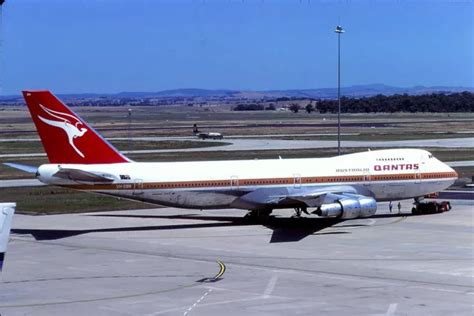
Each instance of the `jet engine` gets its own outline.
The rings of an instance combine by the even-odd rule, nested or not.
[[[360,217],[369,217],[374,215],[377,208],[376,200],[370,197],[362,197],[351,197],[343,198],[333,203],[324,204],[319,207],[314,213],[322,217],[337,217],[343,219],[352,219]]]

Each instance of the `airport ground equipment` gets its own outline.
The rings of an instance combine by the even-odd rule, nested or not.
[[[445,201],[439,202],[435,201],[431,201],[429,202],[422,202],[415,205],[412,209],[412,214],[416,215],[429,214],[433,214],[445,212],[450,211],[452,207],[449,201]]]
[[[0,271],[2,271],[3,266],[7,249],[11,227],[12,220],[16,205],[15,203],[0,203]]]

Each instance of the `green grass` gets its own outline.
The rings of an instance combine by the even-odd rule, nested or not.
[[[41,187],[0,188],[0,202],[17,202],[17,212],[23,214],[51,214],[74,213],[133,209],[149,208],[154,207],[147,204],[98,194],[94,194],[57,187],[47,186]]]

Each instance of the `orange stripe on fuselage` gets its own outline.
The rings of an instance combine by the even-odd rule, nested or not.
[[[344,176],[320,177],[303,177],[299,178],[295,177],[277,178],[245,179],[236,179],[196,181],[162,182],[132,183],[102,184],[61,185],[72,189],[85,190],[136,190],[159,189],[190,189],[223,187],[252,186],[285,185],[304,184],[314,184],[349,183],[380,181],[420,180],[432,180],[451,179],[457,177],[457,172],[441,172],[442,173],[396,174],[364,175]]]

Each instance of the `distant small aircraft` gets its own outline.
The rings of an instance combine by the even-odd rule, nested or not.
[[[215,139],[213,140],[219,139],[223,139],[223,135],[221,133],[215,132],[203,132],[201,133],[195,134],[198,138],[203,139]]]
[[[0,203],[0,271],[2,271],[6,251],[10,233],[12,218],[15,211],[15,203]]]
[[[215,132],[200,132],[196,123],[193,126],[193,134],[199,138],[204,140],[205,139],[223,139],[223,135],[221,133]]]

